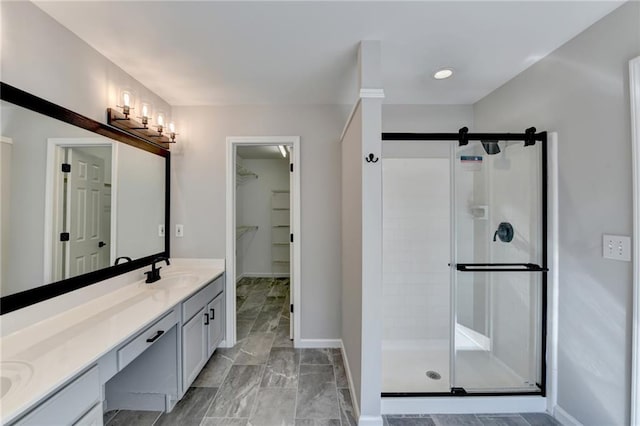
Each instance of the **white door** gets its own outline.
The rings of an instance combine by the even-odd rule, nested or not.
[[[104,161],[99,158],[71,148],[68,152],[67,162],[71,165],[71,171],[67,177],[67,228],[70,235],[66,252],[66,278],[75,276],[97,270],[108,261],[109,251],[101,223],[103,213]]]
[[[294,238],[290,238],[289,256],[290,290],[290,305],[291,307],[294,299],[294,275],[296,272],[294,269],[294,249],[293,244],[295,244],[295,232],[297,231],[294,227],[294,215],[293,217],[294,209],[294,190],[293,167],[298,167],[299,165],[293,165],[293,146],[289,146],[290,171],[289,176],[289,221],[290,231]],[[294,316],[290,308],[290,339],[294,340]],[[294,309],[299,309],[299,307],[294,307]]]

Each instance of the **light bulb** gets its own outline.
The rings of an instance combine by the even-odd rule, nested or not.
[[[170,122],[168,126],[169,128],[170,133],[175,133],[175,124],[172,122]]]
[[[149,107],[146,103],[142,105],[142,117],[144,118],[148,118],[149,116]]]
[[[130,95],[127,91],[123,92],[123,106],[128,107],[130,107],[131,103]]]
[[[163,126],[164,124],[164,117],[160,112],[157,117],[157,122],[158,126]]]

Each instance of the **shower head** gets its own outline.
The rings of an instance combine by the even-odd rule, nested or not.
[[[485,151],[488,155],[494,155],[500,153],[500,148],[497,140],[482,140],[481,143]]]

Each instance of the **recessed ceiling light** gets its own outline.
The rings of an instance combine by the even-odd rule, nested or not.
[[[449,68],[445,68],[439,70],[434,73],[433,77],[438,80],[446,79],[451,77],[453,74],[453,70]]]

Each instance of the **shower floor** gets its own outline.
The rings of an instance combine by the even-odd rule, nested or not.
[[[424,340],[420,341],[384,341],[382,355],[382,392],[392,393],[409,392],[450,392],[449,362],[449,342],[445,340]],[[441,375],[441,380],[433,380],[426,376],[426,371],[434,371]]]
[[[383,370],[382,385],[382,391],[386,393],[423,393],[450,392],[451,388],[449,367],[450,361],[448,340],[434,340],[396,341],[388,340],[383,342],[382,363]],[[466,341],[464,345],[464,350],[459,350],[457,356],[456,375],[458,379],[458,386],[464,387],[467,391],[476,390],[497,391],[501,390],[516,391],[526,391],[535,390],[519,376],[499,360],[472,342]],[[441,379],[437,380],[430,379],[426,374],[427,371],[434,371],[441,375]]]

